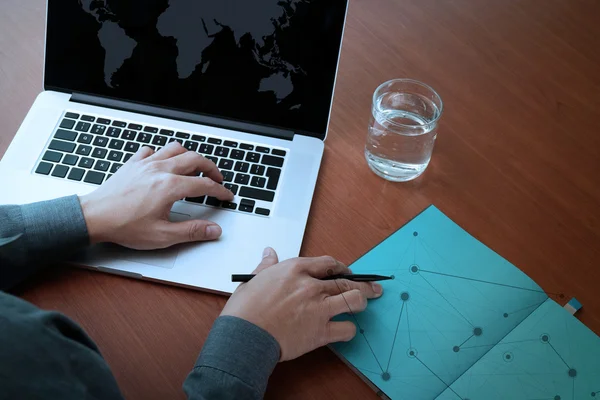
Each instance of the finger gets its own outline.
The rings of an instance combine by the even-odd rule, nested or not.
[[[151,148],[144,146],[143,146],[127,161],[137,161],[150,157],[154,152]]]
[[[199,172],[203,172],[204,176],[208,177],[217,182],[223,182],[223,177],[215,164],[210,160],[195,152],[188,151],[165,160],[161,161],[167,171],[179,175],[190,175],[195,174],[196,176]]]
[[[278,263],[278,256],[274,249],[268,247],[263,250],[263,258],[261,262],[253,272],[253,274],[257,274],[262,271]]]
[[[330,318],[343,313],[355,313],[362,312],[367,306],[367,297],[360,289],[354,289],[354,290],[343,292],[337,295],[328,297],[323,301],[327,301],[329,315],[327,316]]]
[[[350,273],[350,270],[343,264],[332,257],[328,256],[321,257],[300,259],[299,264],[301,269],[309,273],[313,277],[318,279],[333,275]]]
[[[234,197],[233,193],[220,184],[211,179],[206,177],[186,176],[177,176],[172,180],[176,183],[172,188],[172,192],[175,200],[176,200],[188,197],[198,197],[205,196],[215,197],[223,201],[231,201]]]
[[[356,334],[356,328],[355,324],[350,321],[335,322],[331,321],[327,323],[326,330],[326,339],[325,337],[326,344],[338,342],[346,342],[351,340]]]
[[[167,247],[181,243],[205,241],[216,240],[222,235],[222,230],[220,226],[213,222],[202,220],[188,220],[190,221],[176,222],[178,223],[165,222],[165,225],[162,231],[163,233],[163,240],[165,247]]]
[[[353,290],[360,290],[368,299],[380,297],[383,293],[383,287],[379,283],[373,282],[356,282],[345,279],[335,279],[337,280],[321,281],[324,292],[332,296]]]
[[[152,156],[150,158],[151,161],[165,160],[187,152],[187,150],[178,142],[175,141],[168,144],[161,149]]]

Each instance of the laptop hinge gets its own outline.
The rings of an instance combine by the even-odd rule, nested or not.
[[[294,132],[277,128],[247,123],[214,117],[192,113],[169,109],[135,103],[118,100],[97,96],[75,93],[73,93],[69,101],[97,106],[165,118],[181,121],[205,125],[260,135],[270,137],[288,140],[293,140],[294,136]]]

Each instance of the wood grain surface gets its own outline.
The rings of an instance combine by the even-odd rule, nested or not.
[[[331,123],[324,159],[301,255],[331,255],[349,264],[426,207],[433,203],[469,232],[525,271],[546,290],[576,297],[585,305],[578,318],[600,335],[600,79],[600,2],[593,0],[351,0]],[[128,399],[184,399],[181,386],[226,298],[178,288],[57,266],[15,292],[42,308],[60,310],[82,325],[98,344]],[[372,93],[381,81],[405,76],[426,82],[438,91],[446,104],[430,169],[416,181],[400,184],[386,182],[368,171],[363,154]],[[0,157],[4,152],[42,85],[44,0],[1,0],[0,11]],[[271,378],[267,395],[268,399],[376,399],[375,394],[327,349],[321,349],[294,361],[280,364]]]

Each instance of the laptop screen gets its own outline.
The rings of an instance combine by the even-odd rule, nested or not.
[[[49,0],[46,45],[45,84],[46,89],[95,95],[289,130],[323,138],[327,127],[348,0]]]

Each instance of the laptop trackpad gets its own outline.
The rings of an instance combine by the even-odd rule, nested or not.
[[[171,248],[148,251],[137,251],[116,245],[108,244],[104,244],[97,247],[101,251],[112,259],[118,260],[122,260],[170,269],[174,267],[179,251],[176,246]]]

